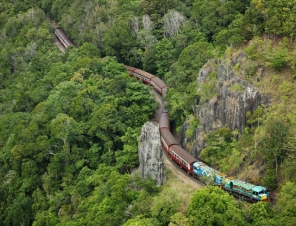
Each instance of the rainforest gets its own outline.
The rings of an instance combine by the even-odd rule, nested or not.
[[[295,225],[296,219],[296,135],[296,98],[295,94],[296,62],[296,15],[295,0],[83,0],[1,0],[0,5],[0,225],[68,226],[77,225],[127,226],[138,225],[185,225]],[[192,189],[181,183],[168,171],[169,181],[160,187],[151,179],[143,180],[136,171],[139,166],[138,140],[143,124],[153,118],[157,105],[150,88],[129,77],[124,65],[130,65],[156,75],[165,81],[170,88],[165,99],[176,137],[180,138],[187,150],[196,147],[197,131],[202,130],[204,143],[194,154],[218,170],[241,179],[267,187],[271,193],[272,201],[252,204],[237,200],[217,187],[205,186],[201,189]],[[245,82],[229,83],[229,93],[244,94],[246,82],[256,88],[265,99],[264,103],[245,113],[245,123],[241,127],[219,122],[209,129],[198,113],[209,104],[220,98],[221,78],[231,75]],[[74,43],[63,52],[55,45],[53,22],[62,29]],[[238,105],[233,98],[232,105]],[[203,73],[208,75],[201,80]],[[224,73],[219,70],[223,65]]]

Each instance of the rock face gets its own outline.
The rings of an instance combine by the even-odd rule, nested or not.
[[[185,147],[191,146],[193,155],[198,158],[200,151],[206,147],[206,134],[222,127],[227,127],[233,130],[237,129],[241,133],[247,124],[246,112],[250,111],[253,112],[257,107],[263,104],[268,105],[269,101],[267,97],[261,94],[258,89],[245,80],[237,77],[231,69],[231,64],[233,66],[239,63],[247,57],[241,52],[235,59],[232,59],[231,63],[220,63],[217,72],[218,81],[217,81],[215,89],[216,95],[211,99],[205,102],[195,106],[195,117],[197,117],[199,121],[199,127],[195,129],[194,137],[191,141],[186,138],[185,133],[188,128],[188,123],[183,125],[181,136],[181,144]],[[200,70],[197,80],[198,84],[206,81],[210,73],[214,71],[211,67],[206,66]],[[261,72],[260,76],[264,76]],[[258,70],[261,69],[259,65]]]
[[[140,137],[139,145],[138,147],[140,163],[140,169],[143,180],[149,176],[155,180],[157,185],[161,186],[166,179],[166,172],[161,144],[160,139],[159,127],[157,123],[153,122],[148,122],[143,125]]]

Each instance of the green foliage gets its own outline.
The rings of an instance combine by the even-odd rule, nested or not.
[[[180,202],[181,201],[176,198],[177,197],[175,193],[171,190],[167,190],[160,193],[161,199],[157,197],[155,197],[154,202],[151,208],[151,213],[152,217],[156,218],[158,222],[157,226],[158,225],[166,225],[170,222],[170,218],[177,212],[177,207],[179,206]]]
[[[285,65],[287,65],[288,51],[288,49],[280,43],[279,46],[267,48],[264,56],[267,62],[267,65],[270,66],[278,72],[282,70]]]
[[[271,188],[275,188],[277,185],[275,181],[277,177],[279,165],[281,164],[286,155],[285,146],[287,142],[288,132],[288,127],[282,122],[278,119],[272,118],[268,118],[264,127],[264,131],[261,129],[262,133],[259,138],[258,149],[263,156],[267,161],[267,169],[266,176],[264,179],[265,185]]]
[[[203,83],[198,84],[198,94],[200,95],[200,99],[201,103],[203,103],[209,100],[214,97],[215,97],[216,93],[216,88],[215,90],[217,83],[218,79],[217,78],[217,73],[215,72],[211,72],[208,77],[206,82],[201,82]]]
[[[143,218],[140,216],[135,217],[137,218],[130,219],[124,224],[122,225],[125,226],[136,226],[134,225],[141,226],[154,226],[155,224],[154,225],[154,220],[150,218]]]
[[[266,113],[265,111],[264,113],[264,106],[260,106],[256,108],[256,109],[253,113],[249,111],[246,114],[247,119],[248,117],[247,123],[252,127],[257,124],[257,127],[262,124],[266,116],[265,117]]]
[[[273,211],[271,207],[270,203],[259,202],[250,206],[250,218],[252,223],[250,224],[255,225],[263,225],[261,224],[267,225],[267,220],[271,218],[272,216]]]
[[[187,218],[185,217],[183,213],[179,212],[177,212],[177,213],[173,215],[170,219],[170,221],[169,226],[176,226],[180,225],[185,226],[189,226],[189,222]]]
[[[232,132],[229,128],[225,127],[223,127],[216,130],[210,134],[208,135],[207,140],[208,147],[201,152],[201,158],[206,162],[213,166],[219,165],[219,163],[224,162],[224,158],[227,158],[232,153],[233,149],[236,145],[236,141],[234,137],[237,132],[237,131]]]
[[[295,200],[294,198],[296,193],[295,187],[295,183],[293,182],[289,182],[289,181],[283,185],[281,192],[280,192],[278,201],[276,207],[280,212],[281,210],[282,215],[291,216],[295,216]]]
[[[285,95],[286,93],[286,95],[289,94],[289,93],[292,89],[294,86],[293,84],[286,81],[282,81],[284,82],[279,86],[279,90],[281,94]]]
[[[248,30],[254,34],[257,35],[263,32],[272,35],[286,35],[291,37],[295,37],[295,23],[294,25],[295,19],[295,9],[293,6],[294,2],[293,0],[283,1],[268,1],[252,0],[250,6],[246,11],[245,16],[246,23],[248,24]]]
[[[213,40],[215,36],[223,29],[227,28],[235,18],[237,14],[242,13],[245,9],[246,4],[247,6],[247,1],[219,1],[213,0],[209,1],[205,0],[195,0],[193,6],[191,16],[191,20],[197,22],[199,27],[203,33],[207,35],[208,40]]]
[[[251,60],[256,60],[264,51],[264,44],[263,40],[258,37],[256,37],[252,39],[249,44],[245,49],[246,52]]]
[[[245,214],[241,209],[237,208],[235,203],[233,199],[230,195],[219,188],[210,186],[198,191],[192,198],[187,210],[186,215],[189,220],[189,225],[242,225],[247,225],[245,221]]]
[[[116,56],[119,60],[123,61],[127,61],[128,59],[128,51],[129,46],[131,46],[134,41],[132,36],[130,35],[130,31],[128,25],[124,21],[118,20],[107,33],[104,38],[104,43],[106,54],[109,56]]]
[[[237,92],[244,93],[244,87],[240,84],[237,83],[235,84],[230,87],[230,91],[233,92]]]
[[[235,18],[228,27],[227,29],[224,29],[218,32],[215,36],[215,43],[221,45],[229,45],[238,46],[245,42],[247,38],[249,38],[244,28],[245,26],[244,18],[242,14],[237,14],[235,17]]]
[[[295,9],[293,1],[238,1],[199,0],[173,1],[103,0],[83,2],[79,1],[13,1],[3,0],[0,5],[0,166],[0,225],[165,225],[190,225],[211,224],[245,225],[244,214],[235,208],[230,201],[217,191],[205,194],[192,202],[186,217],[176,210],[179,200],[174,199],[175,194],[171,192],[155,197],[159,191],[152,179],[143,181],[138,177],[133,179],[123,173],[130,172],[138,166],[137,149],[137,138],[142,124],[154,114],[155,104],[148,91],[143,85],[129,78],[124,67],[111,57],[98,58],[105,55],[115,56],[120,61],[162,76],[170,87],[167,100],[171,118],[175,120],[180,131],[182,123],[189,119],[190,125],[187,135],[192,135],[199,122],[192,117],[197,105],[215,97],[217,80],[216,72],[210,73],[206,82],[196,85],[196,79],[199,71],[208,60],[219,55],[229,45],[237,47],[249,40],[254,36],[261,37],[252,39],[246,48],[249,59],[236,65],[237,70],[244,71],[250,81],[256,73],[259,65],[280,72],[295,74],[295,49],[292,44],[295,38]],[[280,176],[291,181],[284,185],[278,203],[278,215],[262,204],[251,206],[249,222],[255,225],[295,225],[293,194],[295,163],[295,113],[292,105],[285,113],[273,109],[275,117],[259,108],[247,115],[251,129],[246,129],[237,142],[234,138],[238,136],[224,128],[212,134],[208,141],[210,145],[202,154],[206,160],[220,166],[223,171],[236,171],[250,154],[260,155],[266,160],[264,181],[271,189],[276,186]],[[187,21],[179,32],[168,40],[163,38],[163,17],[171,8],[186,16]],[[53,34],[47,15],[55,20],[80,48],[69,47],[63,54],[53,45]],[[292,82],[279,74],[274,82],[280,81],[278,91],[287,102],[291,101],[294,87]],[[150,29],[144,28],[142,15],[148,15],[152,23]],[[232,91],[239,91],[242,87],[234,86]],[[214,41],[215,48],[205,40]],[[191,206],[200,204],[197,211]],[[211,60],[210,65],[215,68],[215,61]]]
[[[209,59],[212,57],[212,53],[213,47],[210,43],[206,42],[197,42],[191,45],[190,45],[183,50],[180,55],[177,64],[182,67],[185,72],[187,75],[187,77],[184,77],[183,80],[187,85],[188,83],[189,82],[194,81],[196,77],[193,77],[194,72],[198,71],[207,61]]]
[[[186,137],[192,138],[194,134],[195,129],[198,127],[199,122],[197,118],[196,118],[192,115],[189,116],[189,122],[188,120],[189,125],[189,129],[186,132]]]
[[[174,48],[172,44],[168,39],[164,38],[161,41],[156,44],[156,54],[155,56],[156,60],[155,60],[157,67],[157,73],[158,77],[163,78],[164,75],[167,71],[168,73],[169,68],[172,63],[174,58],[175,58],[175,52]]]
[[[17,35],[9,40],[14,43],[18,53],[9,50],[10,44],[0,47],[1,59],[3,58],[2,51],[14,53],[12,64],[4,58],[4,71],[8,69],[12,75],[6,74],[1,85],[0,150],[0,193],[1,225],[75,225],[72,219],[73,215],[79,219],[79,224],[88,224],[92,218],[85,219],[86,211],[93,208],[92,214],[98,213],[94,206],[97,202],[91,202],[90,206],[85,207],[84,201],[92,195],[96,189],[102,190],[101,195],[105,197],[104,192],[112,198],[103,198],[98,200],[104,206],[98,207],[101,211],[101,224],[108,222],[122,222],[127,219],[124,215],[124,209],[137,198],[134,194],[134,190],[126,193],[126,199],[122,199],[122,194],[117,193],[116,189],[124,191],[129,188],[130,181],[116,172],[118,176],[117,184],[104,189],[104,185],[109,179],[101,179],[95,172],[100,162],[115,165],[113,171],[127,172],[138,166],[137,149],[137,138],[142,124],[148,120],[154,112],[155,104],[149,93],[148,89],[133,79],[129,78],[123,65],[117,63],[112,57],[107,57],[102,60],[98,59],[100,52],[94,45],[85,43],[80,49],[69,48],[63,55],[52,44],[45,41],[52,39],[46,36],[46,32],[31,31],[27,35],[39,34],[33,37],[37,48],[35,53],[35,44],[28,49],[23,49],[17,45],[27,46],[26,42],[22,42]],[[21,38],[29,28],[22,25],[16,26]],[[123,202],[119,209],[109,212],[110,206]],[[29,26],[37,25],[35,29],[47,27],[43,23],[37,24],[33,21]],[[147,185],[150,194],[157,191],[152,185]],[[108,171],[108,168],[100,168],[99,171]],[[30,19],[25,14],[26,21],[30,23]],[[103,186],[98,188],[98,183]],[[140,184],[137,189],[142,189]]]
[[[253,77],[257,71],[258,67],[258,66],[254,61],[250,60],[249,60],[245,63],[244,68],[245,72],[248,78],[249,77]]]

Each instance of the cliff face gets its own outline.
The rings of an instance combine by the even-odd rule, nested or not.
[[[183,126],[181,136],[181,144],[185,147],[191,147],[194,156],[198,157],[201,150],[206,147],[206,134],[222,127],[228,127],[233,130],[237,129],[241,133],[247,124],[246,112],[250,111],[253,112],[257,107],[263,104],[268,105],[268,98],[260,93],[258,89],[245,80],[239,77],[237,77],[231,68],[239,63],[242,63],[246,57],[244,53],[240,53],[236,58],[231,60],[231,62],[221,62],[216,72],[218,80],[215,86],[215,91],[216,95],[209,100],[194,107],[195,111],[195,117],[197,117],[199,121],[199,127],[195,129],[193,141],[186,138],[185,133],[189,125],[185,123]],[[200,70],[197,80],[197,84],[207,82],[209,74],[215,70],[212,67],[206,66]],[[264,76],[264,71],[259,66],[258,68],[261,72],[258,77]]]
[[[154,122],[148,122],[143,125],[140,137],[139,145],[138,147],[140,163],[140,170],[143,180],[149,176],[155,180],[157,185],[161,186],[166,179],[166,172],[163,155],[162,149],[160,141],[160,136],[158,124]]]

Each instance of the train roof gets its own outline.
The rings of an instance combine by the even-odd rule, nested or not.
[[[134,72],[143,76],[151,80],[154,76],[155,78],[155,76],[147,72],[140,69],[136,69]]]
[[[73,44],[69,38],[67,36],[62,29],[55,29],[55,33],[58,38],[66,48],[70,45],[74,45]]]
[[[161,113],[168,113],[168,109],[163,108]]]
[[[127,65],[125,65],[125,68],[130,71],[133,71],[137,69],[137,68],[132,67]]]
[[[259,193],[260,192],[263,190],[267,190],[268,189],[262,186],[255,186],[252,190]]]
[[[199,167],[203,169],[201,170],[208,172],[206,173],[211,173],[222,177],[227,175],[225,173],[221,173],[221,172],[209,166],[202,162],[196,162],[193,164],[195,167]]]
[[[159,123],[160,130],[162,128],[168,128],[169,130],[170,126],[169,117],[168,112],[162,112],[160,116]]]
[[[55,29],[55,34],[59,36],[64,39],[68,39],[68,38],[62,29]]]
[[[173,145],[169,148],[172,150],[188,163],[191,164],[197,161],[198,161],[198,160],[185,150],[181,147],[178,145]]]
[[[171,133],[169,129],[165,128],[161,128],[163,129],[160,129],[161,136],[162,136],[168,146],[170,147],[171,145],[178,144],[178,143],[174,137]]]
[[[162,88],[167,87],[165,83],[159,78],[155,76],[155,78],[154,76],[151,80],[159,87]]]
[[[226,184],[230,184],[228,183],[232,182],[234,186],[235,185],[241,187],[242,187],[248,190],[252,190],[257,191],[258,189],[258,192],[262,190],[266,190],[267,189],[261,186],[258,186],[244,181],[237,179],[226,178]]]

